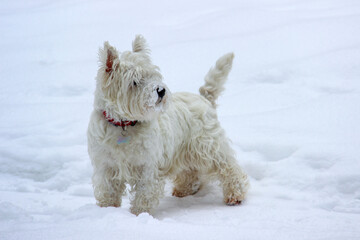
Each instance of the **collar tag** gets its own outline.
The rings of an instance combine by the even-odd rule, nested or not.
[[[129,143],[129,142],[131,138],[130,136],[125,137],[123,136],[119,136],[118,141],[117,139],[117,144],[125,143]]]

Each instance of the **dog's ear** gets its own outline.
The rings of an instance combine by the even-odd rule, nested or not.
[[[136,36],[132,44],[133,53],[134,52],[140,52],[146,54],[148,54],[150,51],[147,46],[147,44],[145,38],[141,35],[136,35]]]
[[[101,63],[103,68],[106,73],[111,73],[115,68],[116,61],[118,58],[118,54],[115,48],[113,47],[106,41],[105,43],[104,41],[104,48],[99,50],[101,51],[99,53],[100,61]]]

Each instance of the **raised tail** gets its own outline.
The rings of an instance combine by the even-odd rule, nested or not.
[[[216,101],[219,96],[224,89],[224,84],[231,69],[234,56],[234,54],[232,53],[228,53],[223,56],[217,60],[215,67],[212,67],[209,71],[205,77],[205,85],[201,86],[199,90],[201,95],[203,96],[211,102],[214,107],[216,107]]]

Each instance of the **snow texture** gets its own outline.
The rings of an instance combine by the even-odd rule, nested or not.
[[[360,94],[360,2],[356,0],[286,0],[196,1],[190,0],[176,1],[104,1],[62,0],[12,1],[6,0],[0,4],[0,188],[0,239],[126,239],[318,239],[360,239]],[[251,187],[248,198],[240,207],[230,207],[223,204],[221,189],[215,184],[207,186],[195,195],[180,199],[171,196],[171,183],[167,184],[165,198],[161,200],[155,215],[142,214],[136,217],[129,212],[129,196],[124,197],[122,208],[101,208],[96,206],[91,184],[92,167],[87,153],[86,130],[92,106],[97,68],[98,48],[107,40],[121,50],[129,50],[135,34],[144,34],[152,50],[152,61],[160,67],[166,83],[172,92],[183,91],[195,92],[203,85],[205,74],[220,56],[233,50],[235,54],[234,64],[223,94],[219,100],[218,115],[237,153],[239,163],[250,176]]]

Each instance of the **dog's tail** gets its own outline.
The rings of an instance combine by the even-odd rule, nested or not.
[[[216,108],[216,101],[219,96],[224,89],[224,87],[223,86],[231,69],[234,56],[234,54],[232,53],[228,53],[223,56],[217,60],[215,67],[212,67],[209,71],[205,77],[205,85],[201,87],[200,88],[199,90],[201,95],[203,96],[210,101],[214,108],[215,106]]]

